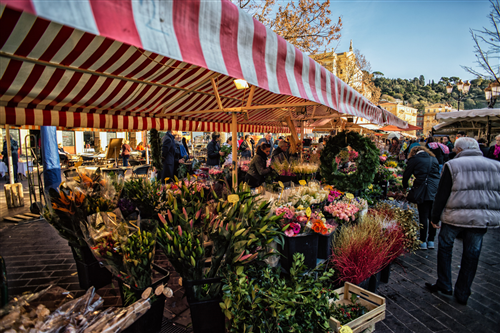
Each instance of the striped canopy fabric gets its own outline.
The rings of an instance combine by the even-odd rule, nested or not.
[[[203,131],[230,131],[231,114],[226,112],[206,112],[220,109],[217,93],[224,111],[238,111],[238,131],[263,132],[288,132],[284,118],[288,116],[296,117],[301,109],[309,113],[314,104],[342,114],[362,117],[380,125],[388,124],[406,128],[407,123],[374,105],[357,92],[279,36],[228,1],[222,0],[201,1],[119,0],[52,0],[0,0],[0,124],[23,125],[48,125],[66,127],[85,127],[147,130],[152,128]],[[250,89],[237,90],[233,82],[236,77],[244,79],[255,88],[250,101]]]

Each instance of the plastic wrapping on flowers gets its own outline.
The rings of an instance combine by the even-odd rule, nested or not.
[[[102,174],[99,168],[96,172],[87,174],[84,172],[79,172],[77,176],[61,184],[58,190],[49,188],[48,205],[44,207],[43,214],[44,218],[56,229],[63,238],[74,244],[85,245],[84,237],[80,227],[80,222],[86,222],[87,216],[100,211],[107,211],[115,207],[123,185],[123,177],[113,179]]]

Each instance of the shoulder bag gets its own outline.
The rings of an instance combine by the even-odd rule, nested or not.
[[[424,202],[425,197],[427,190],[428,182],[428,177],[431,169],[432,163],[432,157],[429,157],[429,165],[427,175],[425,180],[420,186],[416,187],[412,187],[407,196],[407,200],[412,203],[421,204]]]

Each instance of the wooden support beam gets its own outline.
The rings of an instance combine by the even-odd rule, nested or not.
[[[253,96],[255,91],[255,87],[253,84],[250,89],[249,95],[247,101],[247,105],[245,106],[250,107],[253,99]]]
[[[223,107],[221,99],[219,95],[216,83],[214,78],[211,78],[210,80],[214,91],[217,103],[219,107],[219,109],[224,111],[224,107]]]
[[[251,106],[239,107],[219,109],[215,109],[203,110],[183,112],[175,113],[170,113],[166,116],[183,116],[187,115],[203,113],[224,112],[243,112],[249,110],[254,110],[271,109],[278,108],[293,107],[297,107],[313,105],[318,105],[318,103],[312,102],[304,102],[300,103],[281,104],[263,105],[255,105]]]
[[[237,190],[238,182],[238,176],[237,155],[237,115],[233,111],[232,116],[231,130],[232,134],[232,166],[233,168],[232,172],[232,176],[233,188]]]

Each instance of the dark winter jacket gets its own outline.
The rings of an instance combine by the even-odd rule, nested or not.
[[[262,152],[258,152],[254,157],[250,163],[248,171],[245,179],[250,186],[255,187],[260,186],[264,182],[265,176],[271,172],[271,168],[267,168],[267,159]]]
[[[274,163],[275,160],[282,162],[289,159],[288,152],[286,151],[284,151],[279,147],[272,152],[271,157],[271,163]]]
[[[435,149],[431,149],[428,144],[426,144],[426,148],[427,148],[435,155],[437,160],[438,160],[439,165],[443,165],[444,163],[444,154],[440,147],[439,146]]]
[[[220,146],[218,142],[213,140],[208,143],[207,148],[207,162],[206,164],[210,166],[218,166],[220,161],[220,153],[219,155],[220,150]]]
[[[428,185],[424,201],[433,201],[436,195],[440,179],[439,166],[437,159],[424,152],[422,152],[417,154],[408,160],[406,168],[403,175],[403,188],[408,188],[408,181],[413,174],[415,176],[414,187],[418,187],[425,182],[426,177],[428,177],[427,183]]]

